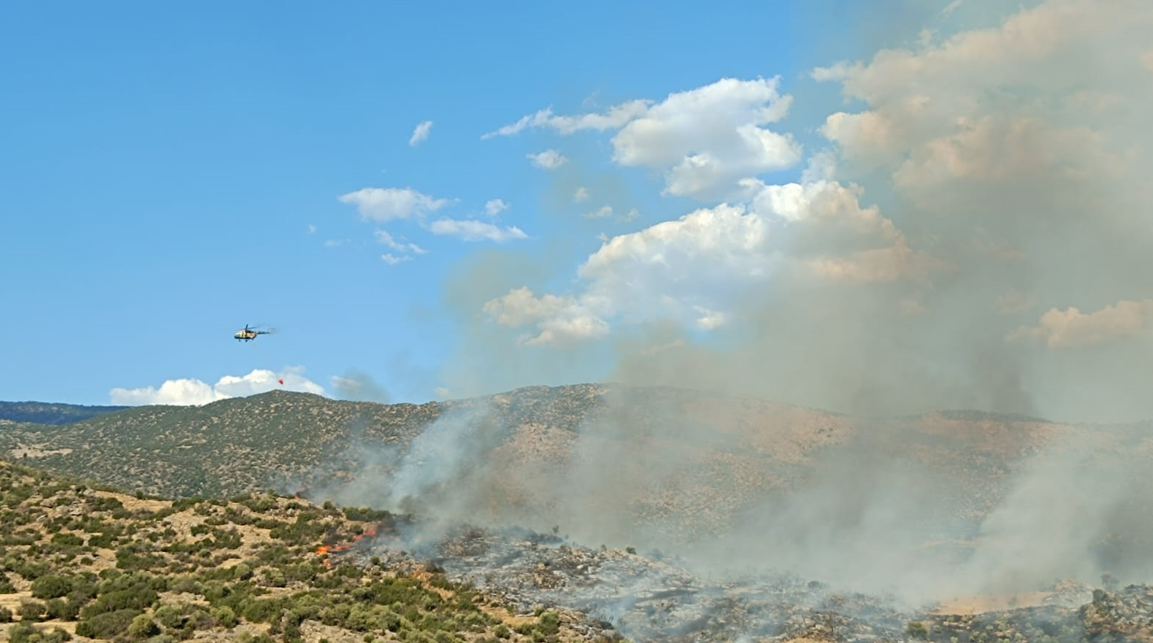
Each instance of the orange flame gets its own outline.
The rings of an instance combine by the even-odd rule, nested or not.
[[[366,537],[376,537],[378,533],[376,526],[369,526],[360,534],[354,536],[351,542],[337,545],[321,545],[316,548],[315,553],[319,556],[325,556],[330,553],[335,553],[347,551],[351,549],[352,545]],[[328,558],[324,558],[322,562],[329,569],[331,569],[331,563]]]

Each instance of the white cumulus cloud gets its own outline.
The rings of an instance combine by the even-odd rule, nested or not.
[[[161,405],[196,406],[234,397],[243,397],[275,390],[283,390],[328,395],[323,387],[303,376],[303,367],[287,367],[279,372],[258,368],[243,376],[224,375],[213,386],[199,379],[186,378],[167,380],[158,387],[149,386],[131,389],[115,388],[110,391],[111,403],[115,405],[137,406],[142,405]],[[280,385],[281,378],[285,383]]]
[[[572,296],[562,297],[548,294],[538,297],[528,288],[519,288],[486,303],[483,310],[502,326],[517,328],[528,325],[536,325],[539,332],[536,336],[525,335],[520,339],[527,344],[544,344],[565,345],[578,341],[602,337],[609,332],[609,326],[596,311],[597,305],[591,298],[581,302]]]
[[[378,228],[374,233],[378,242],[392,249],[405,253],[409,253],[421,255],[426,254],[428,251],[414,243],[406,241],[398,241],[388,232]]]
[[[767,172],[787,169],[799,163],[802,157],[802,147],[788,134],[781,134],[764,127],[785,117],[792,98],[778,93],[779,79],[749,81],[727,79],[690,91],[671,94],[665,101],[654,106],[643,116],[629,123],[613,138],[614,160],[621,165],[666,169],[666,192],[675,195],[710,199],[733,187],[735,181]]]
[[[453,236],[465,241],[486,241],[503,242],[511,240],[528,238],[526,234],[516,226],[500,227],[488,222],[473,220],[440,219],[431,223],[430,230],[437,235]]]
[[[568,159],[555,149],[549,149],[539,153],[526,155],[531,161],[534,166],[551,171],[557,169],[566,163]]]
[[[1052,308],[1041,316],[1039,324],[1035,326],[1023,326],[1007,335],[1008,340],[1042,340],[1047,347],[1055,349],[1089,346],[1138,335],[1147,332],[1153,319],[1153,299],[1138,300],[1123,300],[1092,313],[1084,313],[1074,306],[1063,310]]]
[[[499,198],[487,201],[485,205],[485,213],[489,216],[496,216],[510,207],[508,203]]]
[[[415,146],[427,139],[429,137],[431,128],[433,124],[432,120],[427,120],[418,124],[415,128],[410,138],[409,143],[410,146]]]
[[[861,206],[861,188],[832,181],[768,186],[756,181],[746,184],[747,202],[698,209],[676,220],[662,222],[636,232],[610,237],[577,270],[584,289],[577,295],[534,295],[523,287],[491,301],[483,309],[496,323],[512,327],[536,325],[541,332],[530,343],[566,343],[605,336],[612,323],[671,319],[705,331],[725,326],[733,319],[731,311],[745,287],[768,281],[783,266],[823,281],[863,284],[918,280],[949,267],[926,252],[914,250],[906,237],[874,206]]]
[[[607,113],[557,117],[547,109],[498,130],[490,135],[513,135],[529,127],[552,129],[564,135],[584,130],[619,130],[612,139],[615,162],[621,165],[665,170],[666,194],[712,200],[733,190],[738,180],[792,167],[802,160],[802,147],[791,135],[775,132],[764,126],[781,120],[787,114],[792,98],[779,92],[779,78],[747,80],[725,78],[704,87],[670,94],[661,103],[636,99],[611,108]]]
[[[553,114],[551,108],[539,111],[535,114],[523,117],[515,123],[504,126],[495,131],[483,135],[481,139],[488,139],[497,136],[508,136],[517,134],[529,128],[551,128],[565,135],[584,130],[592,130],[601,131],[620,128],[634,118],[646,112],[651,102],[647,100],[633,100],[611,108],[605,114],[588,114],[576,116],[560,116]]]
[[[1130,70],[1136,72],[1141,53],[1148,48],[1148,34],[1153,27],[1153,6],[1140,0],[1046,0],[1006,18],[999,26],[962,32],[941,42],[928,42],[915,49],[882,50],[868,62],[842,62],[813,72],[814,79],[841,82],[846,97],[866,101],[872,108],[859,112],[838,112],[829,116],[821,132],[839,145],[844,157],[864,167],[890,166],[897,184],[929,206],[941,203],[940,186],[1013,179],[1023,180],[1064,171],[1072,180],[1123,163],[1091,124],[1105,124],[1135,107]]]
[[[366,188],[342,195],[337,199],[342,203],[355,205],[363,219],[382,222],[397,219],[406,219],[437,211],[451,202],[447,199],[430,197],[411,188]]]

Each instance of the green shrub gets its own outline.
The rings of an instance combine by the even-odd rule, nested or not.
[[[239,502],[257,514],[263,514],[276,507],[277,502],[274,498],[267,496],[263,496],[249,499]]]
[[[117,568],[127,571],[146,570],[162,568],[165,561],[157,556],[144,550],[142,544],[138,543],[133,543],[132,545],[119,548],[116,552]]]
[[[386,510],[377,510],[365,507],[349,507],[342,510],[348,520],[362,522],[377,522],[388,518],[391,514]]]
[[[279,619],[284,609],[284,601],[281,599],[255,599],[247,602],[243,609],[241,615],[247,620],[255,622],[268,622],[270,623]]]
[[[116,590],[101,594],[94,602],[83,608],[82,613],[82,619],[87,620],[101,614],[128,611],[138,613],[150,607],[158,598],[157,592],[143,584],[136,584],[133,588]]]
[[[179,607],[169,604],[165,604],[156,609],[154,613],[155,619],[166,629],[174,629],[180,626],[184,619],[182,612]]]
[[[8,577],[7,574],[0,573],[0,594],[9,594],[16,593],[17,590]]]
[[[198,587],[195,579],[187,575],[181,575],[172,579],[169,590],[178,593],[197,593],[199,588]]]
[[[34,563],[25,561],[17,565],[13,570],[26,580],[33,581],[42,576],[48,573],[49,569],[47,562]],[[31,556],[35,555],[30,549],[27,555]]]
[[[22,600],[18,612],[22,621],[35,621],[42,620],[47,610],[46,606],[43,602],[34,600]]]
[[[228,522],[239,525],[252,525],[256,520],[250,514],[240,511],[234,507],[228,507],[224,513],[224,519]]]
[[[54,598],[47,601],[46,606],[46,615],[48,619],[56,619],[64,621],[72,621],[77,620],[81,606],[71,600],[65,600],[61,598]]]
[[[353,631],[365,632],[382,628],[381,620],[375,611],[369,606],[358,604],[351,607],[349,613],[344,622],[344,627]]]
[[[38,631],[35,627],[27,623],[21,622],[12,626],[8,631],[8,639],[10,643],[30,643],[37,642],[41,639]]]
[[[108,532],[104,532],[89,537],[86,544],[91,547],[110,549],[117,539],[117,535]]]
[[[378,619],[380,626],[384,629],[395,633],[399,631],[402,625],[401,617],[389,609],[385,608],[378,611],[379,615]]]
[[[230,550],[239,548],[243,543],[241,534],[235,529],[227,530],[214,530],[211,544],[213,548]]]
[[[143,612],[135,609],[123,609],[114,611],[100,613],[84,617],[78,624],[76,628],[76,635],[99,639],[111,639],[127,631],[136,617]]]
[[[542,614],[540,618],[540,630],[547,636],[556,635],[559,631],[559,615],[554,611],[550,610]]]
[[[287,583],[285,574],[282,570],[274,568],[268,568],[262,572],[262,582],[265,586],[272,587],[285,587]]]
[[[65,547],[82,547],[85,543],[83,538],[75,534],[67,533],[57,533],[52,537],[51,542],[54,544]]]
[[[224,628],[232,628],[238,623],[237,615],[231,607],[225,606],[221,606],[212,610],[211,614]]]
[[[78,605],[83,605],[87,603],[97,596],[99,591],[95,576],[89,572],[72,578],[72,589],[68,596],[70,600]]]
[[[324,569],[321,565],[306,561],[288,567],[283,571],[287,579],[295,581],[309,582],[316,578]]]
[[[31,592],[34,597],[42,599],[51,599],[66,596],[73,588],[73,584],[72,580],[64,576],[51,574],[39,577],[31,585]]]
[[[128,635],[133,638],[139,639],[143,639],[160,633],[160,627],[147,614],[141,613],[133,618],[127,630]]]
[[[123,509],[123,504],[116,498],[100,496],[94,496],[87,499],[88,509],[90,513],[105,511],[114,511]]]
[[[250,566],[242,562],[232,568],[232,578],[236,580],[247,580],[253,577],[253,572]]]

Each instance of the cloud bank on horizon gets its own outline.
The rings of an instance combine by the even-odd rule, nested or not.
[[[637,97],[588,113],[558,114],[546,107],[479,135],[481,140],[537,136],[527,161],[546,180],[575,163],[570,147],[578,137],[605,137],[612,166],[656,173],[661,195],[697,204],[656,223],[608,237],[576,267],[572,279],[559,285],[531,286],[520,276],[479,272],[463,279],[502,291],[467,311],[466,337],[486,343],[461,352],[502,356],[491,377],[445,375],[444,387],[464,395],[556,377],[574,352],[607,345],[613,353],[612,379],[633,383],[701,386],[856,413],[891,413],[950,407],[1053,414],[1062,418],[1149,415],[1147,362],[1153,343],[1153,311],[1147,278],[1153,268],[1149,145],[1152,132],[1144,117],[1153,105],[1153,5],[1139,0],[1043,0],[984,27],[945,35],[926,30],[912,46],[883,49],[859,60],[832,61],[807,73],[812,82],[839,86],[845,105],[826,116],[811,149],[785,128],[796,101],[777,77],[721,78],[701,87],[674,90],[661,99]],[[451,215],[459,200],[425,194],[413,186],[365,187],[336,197],[377,227],[412,221],[428,234],[474,243],[533,243],[533,232],[498,220],[511,206],[495,195],[470,216]],[[392,265],[422,256],[422,245],[378,227],[374,238],[387,248],[381,259]],[[615,213],[582,185],[566,192],[571,203],[588,203],[584,219],[601,220]],[[168,384],[118,399],[156,400]],[[413,131],[412,146],[428,138],[430,120]],[[786,171],[800,173],[796,181],[774,182],[766,176]],[[217,383],[181,399],[202,399]]]
[[[278,390],[310,393],[329,396],[324,387],[304,377],[304,367],[290,366],[278,372],[265,369],[255,369],[243,376],[223,376],[214,385],[195,378],[168,379],[159,387],[115,388],[110,391],[111,404],[132,406],[141,405],[202,405],[221,400],[237,397],[243,397]],[[342,379],[334,377],[334,383],[340,384]]]

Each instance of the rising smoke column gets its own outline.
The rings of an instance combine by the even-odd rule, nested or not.
[[[464,351],[443,382],[457,394],[496,392],[521,385],[602,379],[606,375],[620,382],[688,386],[879,417],[947,408],[973,408],[1074,420],[1142,417],[1153,413],[1149,395],[1150,242],[1149,129],[1140,116],[1151,111],[1153,7],[1137,1],[1048,0],[1010,14],[989,3],[963,3],[987,27],[921,34],[847,60],[829,60],[792,88],[781,78],[723,78],[699,88],[672,88],[665,98],[632,100],[591,115],[538,114],[526,122],[567,136],[602,128],[611,135],[612,159],[622,167],[655,170],[663,177],[656,189],[696,201],[696,206],[652,215],[666,220],[609,237],[576,267],[572,288],[555,288],[573,275],[543,253],[493,251],[464,265],[445,293],[464,330]],[[618,490],[665,486],[680,501],[674,482],[693,470],[688,448],[661,446],[637,454],[615,448],[630,443],[628,395],[609,403],[618,411],[582,428],[573,443],[574,461],[551,471],[502,470],[490,456],[509,428],[482,413],[443,418],[406,451],[379,457],[389,475],[359,481],[389,508],[421,508],[446,520],[507,519],[572,522],[579,537],[654,545],[655,533],[634,519],[640,510],[613,496]],[[818,468],[807,489],[749,508],[728,541],[741,557],[705,552],[704,563],[741,566],[749,556],[766,569],[794,563],[798,572],[871,589],[905,588],[923,594],[940,561],[922,552],[920,533],[899,528],[917,522],[933,505],[934,474],[899,456]],[[1119,464],[1065,462],[1059,443],[1022,469],[1004,503],[979,526],[980,543],[950,591],[985,591],[1034,584],[1047,576],[1089,577],[1102,566],[1094,544],[1111,531],[1143,528],[1126,513],[1135,496],[1133,478],[1112,476]],[[788,120],[817,82],[836,89],[852,103],[830,105],[817,142],[798,147]],[[548,504],[536,515],[477,510],[493,508],[498,475],[527,490],[539,485]],[[665,422],[665,431],[688,431],[687,447],[712,450],[721,446],[689,424]],[[599,190],[583,180],[559,184],[557,195],[585,202]],[[1021,557],[1023,542],[1066,534],[1066,538]],[[782,168],[800,173],[792,182],[770,178]],[[1138,547],[1114,555],[1133,562],[1146,552]]]
[[[910,413],[942,408],[974,408],[1075,420],[1133,419],[1153,412],[1153,400],[1137,393],[1147,382],[1149,287],[1142,280],[1153,259],[1145,214],[1153,200],[1147,183],[1149,130],[1140,117],[1151,104],[1148,4],[1132,1],[1049,0],[1011,14],[990,3],[965,3],[966,21],[990,26],[968,31],[909,33],[907,43],[820,66],[787,94],[778,79],[727,79],[655,100],[625,102],[596,114],[558,115],[545,110],[518,124],[572,136],[593,126],[610,129],[614,162],[623,167],[641,166],[664,171],[664,191],[701,201],[698,209],[666,214],[666,221],[608,239],[578,267],[574,289],[553,292],[506,277],[504,291],[472,308],[478,327],[515,329],[507,350],[516,363],[563,364],[598,346],[617,350],[616,380],[640,384],[677,384],[736,392],[856,414]],[[823,84],[838,87],[853,108],[833,104],[802,164],[782,124],[795,103]],[[759,173],[783,166],[803,170],[797,181],[774,184]],[[1067,396],[1067,387],[1088,387],[1085,395]]]

